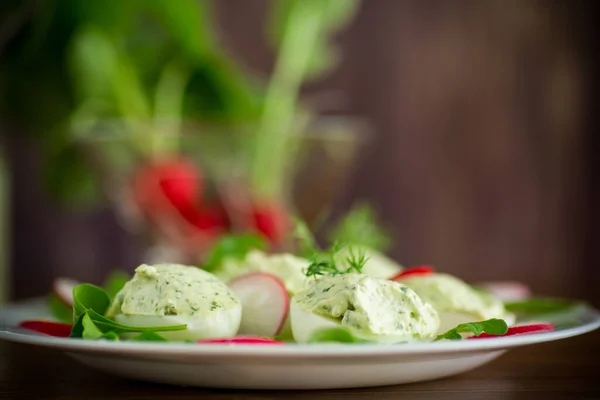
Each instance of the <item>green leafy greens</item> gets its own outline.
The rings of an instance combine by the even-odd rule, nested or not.
[[[260,237],[256,235],[246,234],[240,235],[228,235],[223,237],[213,246],[208,255],[204,264],[203,269],[207,271],[213,271],[219,267],[225,259],[232,258],[240,260],[244,258],[248,252],[254,249],[264,249],[266,246],[264,240]]]
[[[74,288],[73,293],[74,297],[73,320],[75,323],[71,332],[71,337],[84,338],[84,339],[99,338],[99,332],[107,335],[107,338],[112,338],[116,335],[127,332],[153,332],[185,330],[188,326],[184,325],[158,326],[156,327],[137,327],[120,324],[103,316],[111,303],[107,293],[102,288],[89,284],[80,284]]]
[[[559,312],[565,311],[581,303],[562,299],[538,298],[530,298],[526,300],[505,303],[505,309],[508,311],[521,314],[541,314]]]
[[[122,271],[114,271],[110,273],[103,286],[107,294],[112,301],[120,290],[124,287],[127,282],[131,279],[130,275]]]
[[[364,266],[368,260],[363,249],[359,249],[355,255],[353,248],[349,248],[349,255],[345,258],[348,265],[345,269],[339,266],[335,259],[335,256],[343,246],[335,244],[330,251],[325,253],[316,253],[310,258],[310,262],[304,274],[308,277],[312,276],[315,277],[321,275],[337,275],[355,272],[356,273],[361,273]]]
[[[312,334],[308,341],[310,343],[328,342],[349,343],[367,343],[368,341],[358,338],[351,333],[347,330],[343,328],[329,328],[323,329],[317,331]]]
[[[460,324],[456,327],[436,337],[436,341],[444,339],[453,340],[462,340],[460,333],[472,333],[477,336],[483,333],[498,335],[506,334],[508,327],[505,321],[501,319],[490,319],[483,321]]]
[[[71,308],[65,304],[59,299],[57,295],[51,294],[48,300],[48,306],[54,318],[60,322],[67,323],[73,323],[73,312]]]

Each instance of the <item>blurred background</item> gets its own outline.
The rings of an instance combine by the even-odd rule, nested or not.
[[[44,1],[6,1],[1,4],[0,53],[0,296],[5,300],[48,293],[53,277],[64,276],[98,283],[114,268],[132,269],[142,261],[163,258],[197,260],[213,238],[229,230],[260,231],[277,247],[286,229],[285,216],[296,212],[316,227],[327,216],[341,215],[359,200],[370,203],[393,238],[389,254],[404,265],[429,263],[471,281],[515,280],[527,283],[538,294],[578,297],[600,304],[600,253],[598,246],[600,170],[592,88],[595,77],[592,3],[580,1],[488,0],[291,0],[149,1],[50,0]],[[161,176],[159,196],[151,180]]]

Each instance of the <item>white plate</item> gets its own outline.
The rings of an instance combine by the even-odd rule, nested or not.
[[[400,384],[441,378],[468,371],[492,360],[511,348],[572,337],[597,329],[600,325],[600,313],[588,307],[580,307],[575,315],[552,315],[553,321],[563,325],[575,317],[578,321],[549,333],[489,339],[394,345],[354,344],[322,344],[274,346],[226,345],[91,341],[55,338],[41,335],[14,327],[22,320],[49,317],[43,301],[37,300],[7,306],[0,311],[0,339],[52,348],[65,352],[81,363],[113,375],[142,380],[171,384],[221,388],[254,389],[317,389],[352,388]]]

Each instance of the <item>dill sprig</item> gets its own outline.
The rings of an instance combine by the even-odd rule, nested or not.
[[[339,267],[335,259],[335,256],[344,246],[336,242],[331,249],[327,252],[314,253],[310,259],[310,263],[306,269],[305,274],[308,277],[314,276],[315,280],[317,276],[330,275],[334,276],[337,275],[351,273],[361,273],[364,266],[368,260],[363,249],[361,249],[355,254],[352,248],[349,248],[349,254],[346,258],[346,260],[348,267],[344,269]]]

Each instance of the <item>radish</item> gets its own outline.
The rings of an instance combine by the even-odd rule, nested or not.
[[[284,208],[276,203],[261,203],[254,205],[252,212],[253,223],[254,227],[272,243],[278,244],[284,239],[290,228],[290,224],[288,220],[288,216]]]
[[[506,281],[501,281],[497,282],[486,282],[479,284],[504,302],[517,301],[524,300],[530,297],[531,293],[529,287],[523,284],[518,282]]]
[[[539,323],[537,324],[521,325],[510,327],[506,333],[502,335],[496,335],[483,333],[478,336],[472,336],[467,339],[478,339],[487,338],[502,337],[519,335],[550,332],[554,330],[555,328],[553,324],[545,323]]]
[[[239,333],[243,335],[270,336],[277,336],[283,328],[289,313],[290,299],[283,282],[276,276],[271,274],[260,272],[256,272],[243,275],[230,281],[228,285],[241,300],[243,313]]]
[[[262,345],[281,345],[285,344],[284,342],[272,339],[260,337],[254,337],[249,336],[245,337],[239,337],[219,339],[212,339],[200,340],[195,343],[202,344],[239,344]]]
[[[405,269],[389,279],[393,281],[398,281],[402,279],[407,277],[418,276],[424,276],[429,275],[435,272],[435,270],[432,266],[425,265],[421,266],[417,266]]]
[[[168,160],[155,161],[144,165],[136,171],[132,179],[132,192],[135,203],[146,213],[152,215],[156,212],[169,212],[172,206],[179,210],[195,205],[203,189],[202,177],[194,164],[184,159]]]
[[[31,320],[27,321],[24,321],[19,324],[20,327],[34,331],[44,334],[56,337],[60,337],[65,338],[69,337],[72,329],[72,325],[70,324],[53,322],[49,321],[35,320]]]
[[[67,306],[72,308],[74,300],[73,299],[73,289],[81,283],[72,279],[64,278],[56,278],[53,284],[53,291],[60,300]]]

